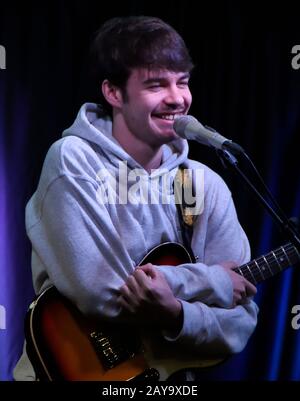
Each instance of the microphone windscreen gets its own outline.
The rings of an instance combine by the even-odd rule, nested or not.
[[[186,128],[188,124],[198,122],[193,116],[189,115],[185,115],[175,119],[173,126],[174,129],[177,134],[178,135],[183,138],[186,139],[188,139],[187,132]]]

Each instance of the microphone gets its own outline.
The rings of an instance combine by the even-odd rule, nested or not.
[[[194,140],[204,145],[216,148],[217,149],[230,151],[236,154],[244,153],[244,149],[239,145],[231,140],[226,138],[211,128],[203,126],[197,119],[190,115],[185,115],[175,119],[173,126],[176,133],[181,137],[185,139]]]

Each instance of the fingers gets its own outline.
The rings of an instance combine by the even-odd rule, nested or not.
[[[238,263],[231,261],[225,261],[220,264],[226,271],[229,275],[231,279],[233,287],[233,306],[234,306],[248,302],[248,298],[255,295],[257,292],[256,288],[250,281],[246,280],[243,276],[239,274],[234,270]]]
[[[152,266],[144,265],[145,266],[137,267],[135,270],[127,279],[124,285],[128,287],[127,291],[129,290],[134,294],[139,294],[141,291],[141,289],[149,288],[149,278],[152,278],[151,277],[147,272],[151,273],[153,278],[155,275]],[[122,288],[125,286],[122,286],[120,290],[122,294]],[[124,295],[128,295],[130,294],[126,294]]]
[[[128,301],[124,295],[122,295],[118,297],[117,301],[120,306],[124,309],[130,312],[131,313],[135,313],[136,308]]]
[[[135,271],[135,272],[139,270],[143,271],[145,274],[153,279],[157,276],[157,271],[155,267],[155,266],[150,263],[147,264],[136,267],[138,268]]]
[[[134,297],[132,297],[132,293],[128,286],[125,283],[120,289],[120,295],[117,300],[120,306],[126,310],[132,313],[135,313],[137,306],[136,298]]]
[[[233,269],[239,265],[236,262],[232,261],[224,261],[219,264],[224,267],[226,269]]]
[[[139,293],[139,285],[136,279],[137,278],[132,275],[130,276],[129,276],[125,284],[131,292],[136,293],[136,294]]]
[[[119,304],[120,304],[126,309],[133,313],[135,312],[139,304],[142,297],[142,290],[137,282],[135,277],[132,275],[130,276],[129,276],[125,284],[119,290],[121,295],[120,296],[118,300]]]
[[[151,297],[151,293],[150,288],[152,284],[151,281],[151,277],[146,273],[151,273],[152,277],[155,277],[154,269],[152,265],[144,265],[144,266],[136,268],[134,272],[127,279],[124,285],[119,290],[121,295],[118,299],[118,303],[124,308],[132,313],[136,313],[136,311],[144,305]],[[145,268],[145,271],[142,269]]]
[[[174,296],[164,276],[156,267],[151,264],[147,264],[142,266],[138,266],[132,274],[127,279],[124,285],[119,289],[120,293],[119,304],[127,310],[136,314],[151,310],[154,314],[158,311],[163,311],[171,308],[174,304]]]
[[[242,279],[239,284],[234,288],[233,301],[233,306],[234,306],[247,303],[249,301],[248,298],[253,296],[257,293],[257,289],[256,288],[252,283],[245,279],[245,278],[241,277]]]
[[[142,287],[143,288],[148,288],[151,280],[155,278],[155,276],[152,271],[151,274],[151,275],[147,273],[151,271],[150,270],[144,271],[143,268],[140,267],[136,268],[136,269],[132,275],[135,279],[138,285]]]
[[[249,296],[254,296],[257,292],[257,288],[250,282],[247,280],[245,280],[245,288],[246,296],[251,297]]]

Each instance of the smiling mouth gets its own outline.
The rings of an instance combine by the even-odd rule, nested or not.
[[[170,114],[164,113],[166,114],[154,114],[153,116],[160,119],[169,121],[173,121],[178,118],[184,115],[183,114],[183,113]]]

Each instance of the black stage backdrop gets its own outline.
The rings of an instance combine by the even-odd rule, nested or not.
[[[0,150],[0,336],[0,380],[11,380],[13,367],[20,354],[23,341],[23,320],[26,309],[33,296],[30,268],[30,245],[25,233],[24,222],[24,210],[26,203],[36,188],[44,157],[51,143],[60,138],[62,131],[71,124],[83,102],[95,100],[95,90],[86,78],[88,46],[93,34],[105,20],[113,16],[136,15],[151,15],[163,18],[177,29],[185,39],[196,65],[191,82],[194,101],[190,114],[242,145],[252,158],[277,200],[289,216],[299,216],[300,204],[300,177],[298,163],[300,124],[300,71],[292,66],[292,48],[300,43],[300,26],[295,3],[286,1],[280,5],[269,3],[262,8],[261,2],[208,1],[174,1],[170,4],[162,1],[124,1],[118,4],[101,1],[55,1],[31,3],[1,2],[0,9]],[[293,306],[300,304],[299,270],[292,268],[259,286],[256,300],[260,307],[259,322],[255,332],[244,351],[210,373],[210,378],[225,380],[300,380],[300,339],[296,324],[292,328]],[[286,242],[276,225],[231,169],[224,168],[213,150],[192,142],[190,146],[190,156],[207,164],[218,172],[226,181],[232,192],[240,220],[250,240],[254,258]]]

